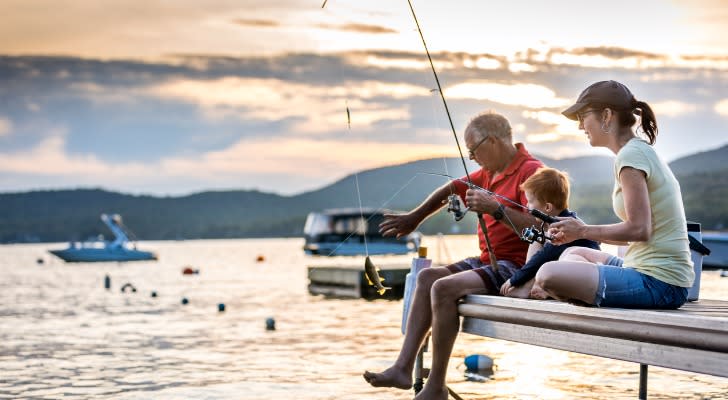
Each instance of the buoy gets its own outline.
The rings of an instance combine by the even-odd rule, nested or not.
[[[44,259],[42,258],[38,258],[37,260],[37,264],[44,264]]]
[[[157,297],[157,293],[156,291],[152,291],[151,293],[151,297],[155,298]]]
[[[189,267],[185,267],[182,272],[184,275],[199,274],[199,269],[194,269],[188,266]]]
[[[493,359],[485,355],[475,354],[473,355],[465,356],[464,363],[468,371],[490,371],[492,374],[493,366]]]
[[[125,283],[121,288],[121,292],[124,293],[128,290],[126,289],[130,289],[130,291],[134,293],[138,290],[130,283]]]
[[[275,322],[274,318],[270,317],[268,318],[267,318],[265,322],[266,324],[266,330],[271,331],[275,330]]]
[[[265,261],[265,257],[262,255],[258,255],[256,259],[257,262],[261,262]]]
[[[183,305],[187,305],[189,302],[189,300],[185,297],[184,296],[181,300],[181,304]]]
[[[111,286],[111,280],[109,275],[107,274],[104,279],[104,285],[105,289],[109,290]]]
[[[218,311],[220,312],[224,312],[225,310],[225,304],[223,303],[219,303],[218,306]]]

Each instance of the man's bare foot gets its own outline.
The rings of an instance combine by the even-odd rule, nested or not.
[[[412,386],[412,381],[411,372],[409,373],[400,369],[395,366],[393,366],[380,373],[375,373],[367,371],[363,374],[364,379],[374,387],[390,387],[402,389],[410,389]]]
[[[427,385],[415,396],[414,400],[448,400],[448,391],[446,387],[438,388],[433,388]]]

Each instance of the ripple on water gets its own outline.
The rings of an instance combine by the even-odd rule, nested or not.
[[[122,264],[66,264],[54,259],[41,266],[34,262],[50,245],[0,246],[0,364],[0,398],[139,399],[344,399],[359,400],[375,398],[412,399],[411,391],[371,388],[360,376],[365,369],[380,370],[392,364],[401,343],[401,301],[332,300],[307,294],[306,265],[316,262],[335,263],[335,259],[314,259],[303,255],[301,239],[264,239],[256,240],[219,240],[145,243],[160,254],[160,261]],[[450,364],[448,384],[467,399],[496,399],[635,398],[638,365],[461,334],[456,344]],[[650,397],[663,399],[704,398],[720,399],[728,390],[728,379],[650,368]],[[467,381],[461,363],[467,354],[487,354],[495,359],[496,373],[484,382]],[[709,273],[702,275],[706,292],[728,300],[728,280]],[[475,242],[471,237],[451,237],[450,253],[466,255]],[[199,275],[184,276],[180,269],[188,264],[201,271]],[[137,293],[121,293],[119,289],[127,281],[137,287]],[[265,331],[265,319],[273,316],[277,330]],[[410,257],[390,257],[381,262],[409,262]],[[103,289],[105,275],[111,277],[112,290]],[[254,262],[257,254],[264,254],[265,263]],[[225,313],[216,310],[219,303],[227,304]],[[180,304],[184,296],[190,304]]]

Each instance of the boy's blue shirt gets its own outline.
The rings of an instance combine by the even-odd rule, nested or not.
[[[532,256],[520,270],[516,271],[510,279],[510,283],[514,287],[520,286],[527,282],[535,276],[541,266],[546,262],[558,260],[566,248],[574,246],[590,248],[600,250],[599,244],[593,240],[583,239],[577,239],[579,240],[556,246],[549,241],[544,244],[543,249]],[[575,212],[565,209],[557,217],[567,217],[578,218]]]

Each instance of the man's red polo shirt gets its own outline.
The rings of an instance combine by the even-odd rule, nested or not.
[[[505,170],[491,182],[492,174],[482,168],[470,174],[470,178],[473,183],[490,191],[506,197],[525,206],[527,202],[526,196],[519,186],[539,168],[543,166],[542,162],[532,156],[521,143],[516,143],[517,152],[511,163],[507,166]],[[505,218],[499,222],[489,215],[483,215],[486,224],[493,250],[498,260],[507,260],[522,266],[525,262],[529,244],[521,240],[509,225]],[[480,259],[484,263],[489,263],[489,256],[482,229],[478,223],[478,234],[481,253]],[[464,182],[454,181],[459,196],[464,199],[467,186]],[[503,206],[513,208],[523,212],[524,210],[517,207],[502,199],[498,199]],[[467,181],[467,177],[463,177],[463,181]]]

